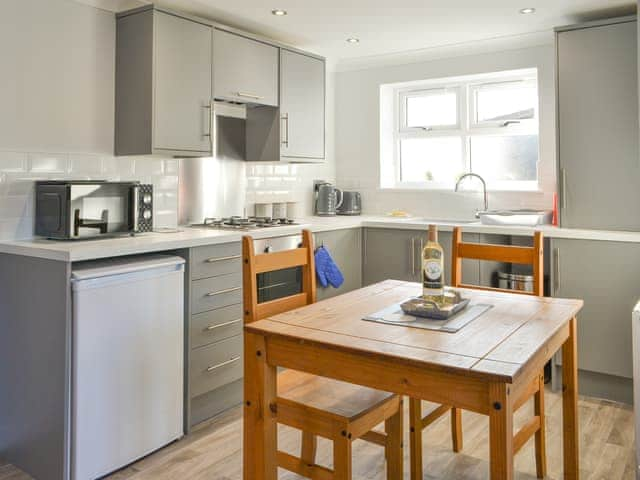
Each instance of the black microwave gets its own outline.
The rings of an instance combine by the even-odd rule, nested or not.
[[[36,181],[35,234],[54,239],[77,239],[109,235],[128,234],[152,231],[153,225],[153,186],[136,182],[84,181],[61,181]]]

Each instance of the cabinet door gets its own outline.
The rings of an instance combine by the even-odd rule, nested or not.
[[[584,307],[578,315],[578,364],[580,369],[628,378],[632,378],[631,312],[640,295],[637,281],[640,270],[640,244],[582,240],[552,239],[552,291],[554,297],[584,299]]]
[[[282,124],[281,155],[287,157],[314,159],[324,159],[325,153],[325,61],[283,49],[280,52],[280,107]]]
[[[418,253],[419,241],[423,232],[412,230],[400,230],[367,228],[364,232],[365,237],[363,244],[364,252],[363,259],[363,284],[367,285],[388,279],[411,281],[419,281],[420,275],[419,257]]]
[[[212,27],[163,12],[155,12],[155,49],[154,129],[154,149],[180,150],[198,152],[210,152],[210,109],[212,86]]]
[[[214,94],[215,98],[226,100],[274,106],[278,106],[278,48],[267,44],[232,33],[216,29],[214,33]]]
[[[558,65],[558,120],[561,209],[561,225],[567,227],[624,230],[640,230],[640,167],[638,147],[638,94],[636,21],[557,33]]]
[[[317,233],[315,236],[315,246],[318,247],[324,245],[331,255],[334,261],[340,269],[344,277],[344,283],[340,288],[336,289],[330,286],[326,288],[322,288],[318,283],[317,288],[317,296],[319,300],[332,297],[362,287],[362,230],[358,228],[356,229],[348,229]]]

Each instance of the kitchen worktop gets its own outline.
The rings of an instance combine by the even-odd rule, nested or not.
[[[157,232],[103,239],[60,241],[37,238],[15,241],[0,242],[0,253],[29,256],[58,261],[71,262],[176,249],[235,242],[248,232],[226,231],[187,227],[180,227],[177,232]],[[534,230],[541,230],[546,237],[640,243],[640,232],[626,232],[572,229],[549,226],[530,227],[485,225],[452,220],[426,220],[422,218],[400,218],[384,216],[339,216],[337,217],[307,217],[300,219],[298,225],[287,226],[254,230],[248,233],[255,238],[266,238],[297,233],[304,228],[311,229],[314,233],[359,227],[425,230],[428,223],[436,223],[441,231],[451,231],[456,224],[462,226],[465,232],[510,235],[531,235]]]

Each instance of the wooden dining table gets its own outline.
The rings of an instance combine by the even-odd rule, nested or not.
[[[562,350],[563,441],[564,479],[579,479],[578,437],[576,316],[583,305],[582,300],[553,298],[489,291],[461,289],[462,296],[470,299],[470,304],[489,304],[491,308],[455,333],[421,329],[402,324],[384,324],[362,320],[366,316],[421,293],[421,284],[392,280],[387,280],[339,296],[245,325],[244,354],[244,424],[243,471],[245,480],[273,480],[277,478],[277,367],[284,367],[468,410],[489,416],[490,444],[490,479],[495,480],[513,479],[513,416],[515,408],[529,392],[531,382],[558,350]]]

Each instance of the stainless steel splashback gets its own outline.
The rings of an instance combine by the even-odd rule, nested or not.
[[[202,223],[205,217],[214,217],[245,216],[246,188],[246,138],[245,134],[246,110],[244,106],[215,103],[212,114],[215,127],[212,139],[215,156],[207,158],[186,158],[180,160],[179,177],[179,223],[183,225],[195,223]]]
[[[246,185],[245,164],[243,160],[228,158],[189,158],[180,160],[179,189],[179,221],[181,225],[196,223],[202,223],[205,217],[227,217],[235,215],[244,216],[246,196]]]

